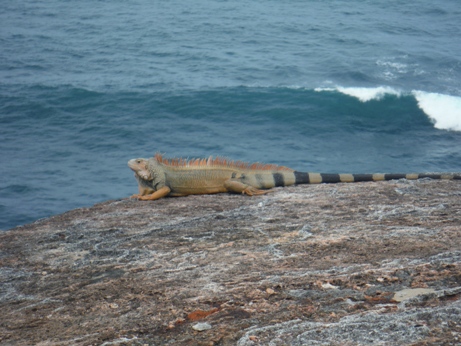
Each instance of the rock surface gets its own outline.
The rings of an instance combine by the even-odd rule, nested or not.
[[[461,182],[424,180],[301,186],[274,189],[273,193],[258,197],[224,194],[165,199],[149,202],[130,200],[109,201],[90,208],[79,209],[0,233],[0,344],[5,345],[383,345],[453,345],[461,343]]]

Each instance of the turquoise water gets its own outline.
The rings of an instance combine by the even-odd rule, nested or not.
[[[103,200],[126,197],[137,191],[136,183],[126,163],[130,158],[151,156],[158,151],[170,156],[199,157],[222,155],[233,159],[282,164],[299,170],[330,172],[388,172],[461,171],[461,47],[459,43],[461,10],[457,1],[419,1],[415,3],[356,1],[222,1],[198,0],[193,2],[119,1],[6,1],[0,10],[0,229],[6,229],[81,206],[89,206]]]

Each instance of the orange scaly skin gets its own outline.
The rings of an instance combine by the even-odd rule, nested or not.
[[[139,193],[130,197],[142,200],[155,200],[167,196],[183,196],[195,194],[211,194],[229,192],[246,194],[250,196],[265,194],[271,188],[278,186],[287,186],[297,184],[329,183],[390,180],[395,179],[405,179],[412,180],[421,178],[444,179],[461,179],[461,173],[422,173],[400,174],[337,174],[313,173],[299,172],[283,166],[261,164],[257,163],[251,164],[238,161],[229,161],[223,158],[194,159],[190,160],[180,159],[166,159],[157,153],[154,158],[146,159],[141,158],[129,160],[128,165],[135,173],[138,184]]]

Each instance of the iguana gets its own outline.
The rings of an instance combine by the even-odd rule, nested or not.
[[[421,178],[444,179],[461,179],[461,173],[423,173],[401,174],[332,174],[299,172],[287,167],[270,164],[255,163],[251,164],[239,161],[230,161],[221,157],[202,159],[194,159],[188,160],[179,158],[171,159],[164,158],[158,153],[153,158],[147,159],[141,158],[129,160],[128,165],[134,172],[138,183],[139,193],[132,196],[141,200],[155,200],[167,196],[183,196],[197,194],[211,194],[228,192],[241,193],[251,196],[265,194],[271,188],[281,186],[288,186],[296,184],[306,184],[375,181],[402,179],[414,180]]]

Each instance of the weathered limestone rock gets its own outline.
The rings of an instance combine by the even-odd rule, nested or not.
[[[75,210],[0,234],[0,344],[5,345],[391,345],[453,345],[461,343],[461,182],[420,180],[307,186],[280,188],[265,196],[251,197],[227,194],[164,199],[148,202],[129,200],[110,201],[87,208]]]

